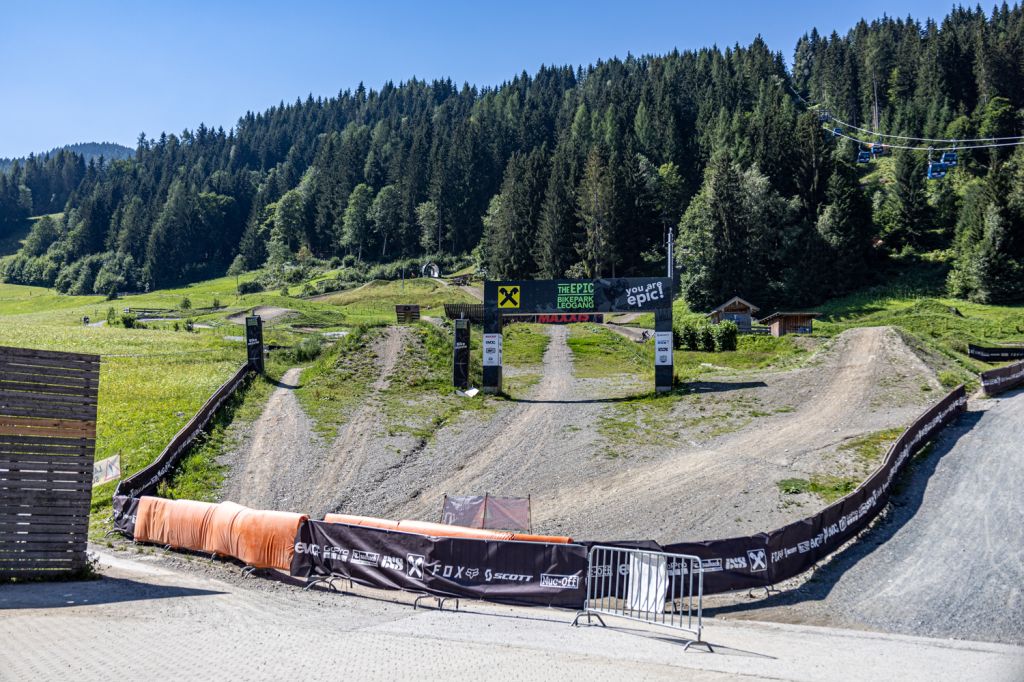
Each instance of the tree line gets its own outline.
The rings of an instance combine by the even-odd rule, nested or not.
[[[8,281],[52,286],[74,294],[163,287],[223,273],[234,260],[251,268],[313,258],[350,258],[377,264],[412,257],[472,254],[493,278],[653,275],[664,272],[667,233],[675,228],[684,290],[692,306],[708,307],[738,293],[766,305],[803,306],[874,281],[886,261],[937,253],[949,266],[949,291],[988,302],[1024,298],[1024,149],[1002,148],[971,152],[944,181],[925,181],[923,154],[898,151],[889,174],[855,165],[856,145],[822,130],[821,110],[871,129],[877,104],[879,129],[889,134],[960,138],[1022,134],[1024,99],[1024,11],[1004,4],[991,11],[956,8],[940,22],[888,18],[860,22],[844,36],[809,33],[797,41],[793,70],[758,37],[750,45],[601,61],[584,68],[547,66],[489,89],[415,80],[370,91],[362,86],[332,98],[308,98],[243,116],[232,130],[199,128],[139,140],[133,159],[90,163],[68,152],[15,165],[0,177],[0,231],[13,229],[29,215],[64,211],[59,218],[37,220],[20,252],[0,261],[0,274]],[[822,106],[811,110],[796,95]]]

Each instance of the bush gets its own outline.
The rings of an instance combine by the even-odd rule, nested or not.
[[[179,304],[179,308],[182,310],[190,310],[192,307],[192,302],[188,297],[184,297]]]
[[[127,329],[135,328],[138,324],[136,316],[130,313],[123,313],[120,317],[120,321],[123,327]]]
[[[263,291],[264,289],[263,285],[257,281],[241,282],[237,287],[239,295],[258,293]]]
[[[212,308],[217,309],[221,308],[222,307],[220,299],[215,297],[212,302]]]
[[[194,321],[190,318],[184,321],[184,328],[186,332],[194,332]]]
[[[308,337],[303,339],[293,347],[292,352],[295,361],[300,362],[306,362],[314,360],[321,354],[322,348],[322,341],[321,336],[317,335]]]
[[[716,325],[712,325],[715,349],[717,352],[730,351],[735,351],[737,347],[738,327],[735,322],[729,320],[725,320]]]
[[[113,326],[116,322],[117,318],[117,314],[115,308],[111,306],[112,307],[108,307],[106,314],[106,320],[107,324]]]
[[[706,324],[701,324],[697,330],[697,344],[698,350],[705,352],[714,352],[716,348],[714,333],[712,329],[712,325]]]

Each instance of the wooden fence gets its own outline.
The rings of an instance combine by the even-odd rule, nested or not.
[[[94,457],[100,358],[95,355],[0,347],[0,581],[15,577],[44,577],[79,570],[85,565]]]

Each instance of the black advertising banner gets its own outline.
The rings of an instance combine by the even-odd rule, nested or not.
[[[1020,347],[980,347],[972,344],[968,344],[968,353],[969,357],[989,362],[994,362],[1020,359],[1024,359],[1024,346]]]
[[[671,307],[671,278],[605,278],[581,280],[533,280],[488,282],[485,286],[485,306],[495,306],[503,314],[614,312],[642,312]]]
[[[454,322],[453,359],[453,386],[462,389],[468,389],[470,382],[470,325],[469,320],[457,318]]]
[[[882,465],[857,489],[813,516],[793,523],[771,532],[742,538],[692,543],[680,543],[664,546],[666,552],[696,555],[701,558],[704,569],[704,592],[711,594],[779,583],[805,572],[867,527],[888,502],[893,481],[901,472],[910,458],[915,454],[944,427],[956,419],[966,408],[966,394],[962,386],[954,390],[915,421],[891,447]]]
[[[587,565],[586,547],[579,545],[500,541],[459,538],[439,538],[367,527],[311,521],[302,524],[297,535],[291,575],[303,578],[320,575],[340,575],[373,587],[522,604],[577,608],[584,603]]]
[[[120,495],[114,495],[112,500],[113,514],[113,525],[115,530],[129,537],[134,537],[134,532],[139,498]]]
[[[981,379],[983,390],[988,395],[994,395],[1009,390],[1018,386],[1024,384],[1024,362],[1023,362],[981,373]]]

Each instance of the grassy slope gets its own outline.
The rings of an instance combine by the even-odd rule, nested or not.
[[[432,279],[418,278],[403,282],[374,280],[360,287],[326,297],[322,302],[340,307],[345,313],[347,322],[354,324],[374,324],[395,322],[395,304],[420,304],[422,316],[444,317],[443,303],[479,303],[458,287],[451,287]]]

